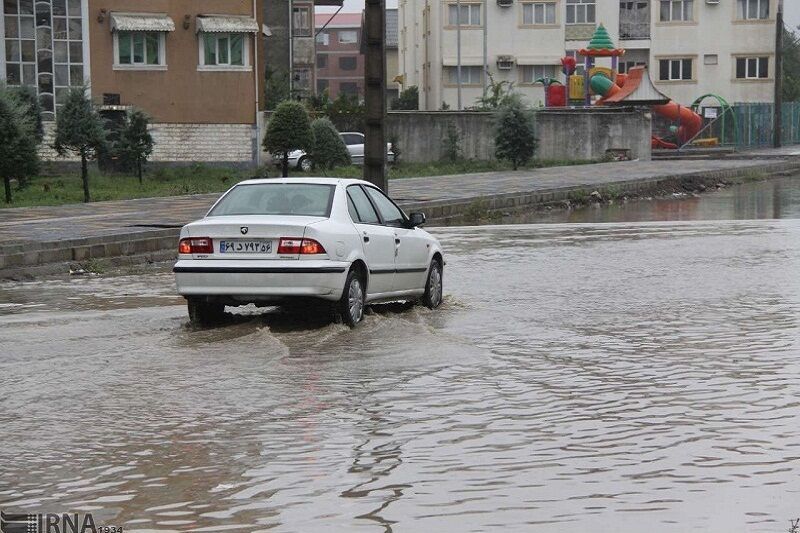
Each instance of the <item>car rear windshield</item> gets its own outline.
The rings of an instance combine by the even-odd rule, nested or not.
[[[240,185],[234,188],[226,195],[220,201],[210,212],[208,216],[259,215],[315,216],[329,217],[334,189],[334,185],[291,183],[273,183],[269,184],[258,184]]]

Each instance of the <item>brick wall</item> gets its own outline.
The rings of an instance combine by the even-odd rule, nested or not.
[[[248,163],[252,161],[252,143],[253,127],[249,124],[165,124],[152,124],[151,131],[155,145],[150,160],[154,162],[223,162]]]
[[[151,162],[167,163],[172,162],[184,163],[195,162],[248,164],[252,162],[253,128],[251,124],[175,124],[159,123],[151,125],[150,130],[154,140],[154,151],[150,158]],[[60,158],[51,147],[54,136],[54,123],[45,123],[45,139],[40,149],[40,155],[43,161],[66,162],[80,161],[77,157]]]

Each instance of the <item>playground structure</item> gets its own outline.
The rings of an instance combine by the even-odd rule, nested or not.
[[[587,47],[576,52],[584,59],[584,71],[582,75],[576,74],[577,58],[566,56],[561,61],[562,69],[567,81],[566,86],[550,78],[539,80],[545,87],[545,105],[551,108],[568,105],[579,106],[648,106],[657,115],[670,122],[669,133],[663,136],[652,135],[651,143],[653,148],[677,150],[689,146],[717,146],[726,142],[726,119],[733,122],[733,133],[737,136],[736,119],[732,107],[721,97],[711,94],[704,95],[693,102],[691,106],[684,106],[668,98],[653,85],[646,66],[633,67],[626,73],[620,73],[618,69],[619,58],[625,54],[625,50],[615,46],[604,26],[600,23]],[[711,121],[705,125],[704,117],[700,115],[701,105],[707,98],[715,98],[718,105],[708,117]],[[721,120],[720,137],[699,138],[703,133],[712,131],[712,127]],[[610,58],[612,67],[596,66],[596,58]]]

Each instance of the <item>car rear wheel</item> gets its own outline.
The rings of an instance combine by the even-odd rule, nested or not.
[[[429,268],[428,276],[426,284],[425,292],[422,299],[422,302],[427,308],[434,309],[440,306],[443,300],[443,268],[441,262],[437,259],[433,259]]]
[[[225,316],[223,304],[209,302],[200,298],[188,298],[187,304],[190,323],[195,326],[209,326],[222,322]]]
[[[339,309],[343,322],[353,328],[362,320],[365,306],[365,287],[363,281],[356,270],[351,270],[348,274],[341,299],[339,303]]]
[[[305,156],[300,159],[298,164],[298,168],[305,172],[309,172],[313,170],[313,163],[309,156]]]

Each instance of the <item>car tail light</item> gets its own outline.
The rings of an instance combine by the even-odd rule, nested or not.
[[[278,254],[285,254],[289,255],[300,254],[325,254],[326,252],[323,246],[318,242],[312,239],[302,238],[284,238],[279,239]]]
[[[179,254],[213,254],[213,246],[212,239],[208,237],[195,237],[193,238],[185,238],[180,240],[179,245]]]

